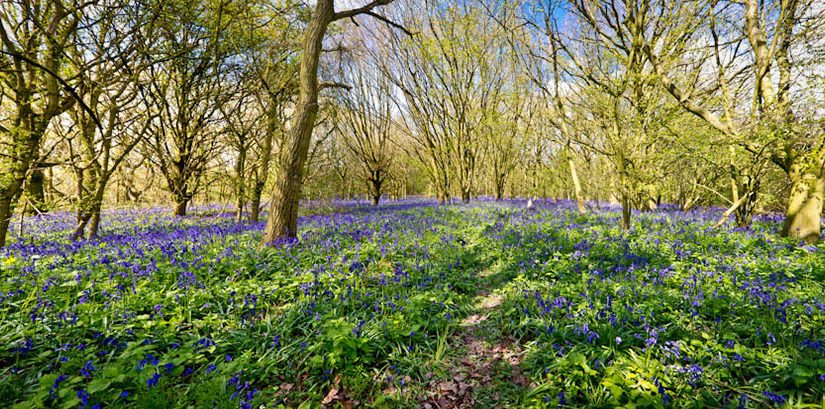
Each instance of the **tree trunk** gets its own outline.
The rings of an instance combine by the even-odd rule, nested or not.
[[[86,213],[80,213],[78,215],[76,228],[73,231],[70,237],[71,241],[77,241],[83,238],[85,229],[90,219],[90,215]]]
[[[14,200],[12,197],[6,196],[2,196],[0,199],[0,248],[4,247],[6,243],[6,239],[8,230],[13,213],[14,208],[13,204]]]
[[[237,209],[236,212],[236,216],[235,218],[237,223],[241,223],[243,220],[244,209],[246,205],[245,201],[242,195],[239,195],[236,202]],[[239,188],[239,190],[244,190],[241,188]]]
[[[253,195],[251,199],[250,208],[251,206],[249,220],[254,223],[256,223],[259,221],[260,213],[261,200],[264,187],[264,183],[258,182],[257,181],[253,191]]]
[[[825,180],[813,173],[800,169],[800,165],[794,164],[789,173],[791,180],[791,190],[786,212],[786,216],[782,231],[782,236],[804,241],[810,244],[820,241],[821,216],[823,208],[823,191],[825,191]]]
[[[88,228],[88,238],[92,239],[98,236],[101,217],[101,212],[105,191],[111,176],[111,173],[106,173],[98,180],[98,184],[92,204],[90,208],[90,218]]]
[[[101,217],[101,210],[99,206],[93,210],[89,223],[88,230],[88,238],[93,239],[98,236]]]
[[[181,197],[175,199],[174,215],[179,217],[187,215],[187,207],[189,199]]]
[[[382,192],[382,181],[379,179],[373,178],[369,180],[370,186],[371,202],[373,206],[377,206],[379,204]]]
[[[301,192],[304,167],[307,158],[308,150],[318,110],[318,63],[326,30],[334,16],[334,9],[332,0],[319,0],[316,6],[306,30],[303,41],[303,53],[301,61],[299,77],[300,93],[295,109],[295,126],[290,130],[284,143],[272,203],[263,238],[263,244],[268,245],[274,244],[280,239],[297,237],[297,228],[298,208]]]
[[[462,188],[461,197],[462,203],[467,204],[470,202],[471,197],[471,193],[469,187],[464,187],[466,188]]]
[[[586,208],[581,186],[576,167],[571,147],[570,146],[570,141],[568,138],[566,150],[568,163],[571,177],[573,183],[574,191],[575,196],[577,204],[577,209],[578,213],[582,214],[586,213]]]
[[[28,207],[30,214],[38,214],[47,212],[44,187],[45,175],[42,169],[33,169],[26,185],[27,196],[31,206]]]
[[[444,190],[440,188],[437,188],[436,194],[437,200],[439,205],[443,205],[448,203],[450,200],[450,196],[449,192]]]
[[[504,193],[506,181],[506,176],[499,174],[499,177],[495,181],[494,186],[495,184],[495,199],[497,202],[503,200]]]
[[[246,149],[241,148],[237,160],[235,169],[237,181],[237,188],[236,195],[237,193],[236,203],[237,207],[236,214],[236,222],[241,223],[243,219],[244,210],[246,205],[245,174]]]
[[[631,221],[631,202],[629,184],[625,160],[624,156],[620,152],[617,159],[619,178],[619,185],[622,217],[621,224],[622,230],[626,231],[630,229]]]

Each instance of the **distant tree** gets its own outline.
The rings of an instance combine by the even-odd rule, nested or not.
[[[151,108],[156,110],[157,117],[150,131],[150,141],[144,154],[157,166],[163,176],[174,203],[174,215],[186,216],[188,204],[200,189],[208,166],[221,147],[219,135],[223,129],[219,108],[229,100],[232,82],[238,82],[237,69],[231,58],[238,52],[236,46],[228,40],[233,35],[238,11],[243,5],[236,1],[214,3],[203,0],[189,1],[176,0],[157,3],[156,7],[160,8],[157,19],[156,44],[152,50],[158,62],[150,66],[147,74]]]
[[[825,11],[816,0],[797,0],[767,1],[745,0],[728,2],[670,1],[656,5],[655,10],[649,2],[639,2],[634,9],[646,28],[655,27],[660,38],[644,38],[642,49],[654,69],[658,81],[684,110],[702,119],[736,145],[757,158],[766,156],[786,174],[790,184],[782,235],[812,243],[820,240],[825,180],[825,132],[818,124],[816,111],[807,106],[812,100],[803,96],[822,95],[822,89],[794,82],[794,78],[823,67],[812,53],[794,53],[795,47],[806,47],[812,39],[825,34],[821,23],[825,18]],[[731,169],[735,172],[733,189],[743,185],[746,191],[735,193],[740,197],[732,208],[745,202],[753,184],[759,182],[759,175],[749,174],[750,166],[741,166],[736,157],[731,157]],[[690,64],[696,72],[708,71],[715,74],[708,82],[675,76],[671,67]],[[737,100],[737,89],[751,93],[750,104],[743,104]],[[697,53],[687,44],[706,44],[708,53]],[[720,36],[725,27],[730,27],[728,38]],[[703,98],[709,91],[716,98]],[[744,33],[744,43],[737,33]],[[741,51],[743,45],[749,46],[749,50]]]
[[[64,140],[68,147],[67,161],[76,177],[77,196],[76,201],[77,224],[71,235],[73,239],[80,239],[88,229],[88,238],[97,237],[99,228],[104,195],[111,179],[122,163],[137,145],[143,141],[152,119],[140,78],[149,63],[147,54],[140,51],[153,36],[151,24],[144,24],[148,19],[148,12],[140,7],[130,7],[125,3],[108,2],[96,7],[88,8],[82,20],[83,29],[67,51],[75,63],[84,69],[78,71],[78,94],[89,108],[89,113],[76,103],[70,111],[74,131]],[[99,122],[95,121],[92,114],[99,118]]]
[[[367,185],[373,205],[378,205],[383,192],[382,187],[390,174],[393,156],[391,139],[393,124],[393,104],[390,93],[392,92],[391,83],[378,70],[369,68],[365,65],[359,66],[351,66],[348,79],[351,89],[342,93],[336,119],[338,128],[341,133],[343,144],[356,162],[356,172]]]
[[[412,6],[408,8],[404,20],[406,25],[424,28],[416,36],[396,39],[384,70],[399,90],[404,100],[397,103],[406,115],[408,132],[419,145],[413,152],[424,163],[429,165],[429,175],[440,204],[450,199],[450,185],[452,178],[457,182],[462,202],[469,202],[479,181],[480,165],[488,147],[483,138],[484,128],[498,116],[506,72],[499,69],[507,63],[506,43],[501,39],[500,28],[488,21],[479,9],[463,2],[449,3],[449,7],[427,1],[423,13],[420,7]]]

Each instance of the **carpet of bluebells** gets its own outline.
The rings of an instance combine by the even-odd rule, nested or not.
[[[33,407],[337,407],[419,407],[432,378],[448,377],[462,347],[455,342],[482,289],[503,299],[484,322],[490,343],[510,339],[529,384],[523,387],[493,382],[476,386],[476,406],[566,407],[825,407],[825,250],[778,238],[781,219],[764,215],[748,231],[711,227],[721,211],[714,208],[683,212],[667,208],[636,214],[630,232],[619,231],[619,210],[609,207],[581,216],[569,202],[541,202],[529,211],[521,201],[443,206],[419,198],[370,208],[350,203],[303,208],[299,241],[259,248],[262,224],[234,223],[230,213],[206,206],[193,216],[174,219],[167,208],[107,211],[99,240],[71,242],[72,215],[57,213],[25,219],[23,231],[0,255],[0,406]]]

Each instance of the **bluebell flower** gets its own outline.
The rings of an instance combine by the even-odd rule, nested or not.
[[[91,376],[92,372],[96,370],[92,363],[92,360],[88,360],[80,370],[80,372],[82,376],[87,378]]]
[[[154,373],[146,382],[147,383],[147,387],[151,389],[152,388],[156,386],[157,386],[160,376],[158,373]]]
[[[783,404],[786,402],[786,398],[781,395],[774,393],[770,391],[765,391],[761,394],[772,402],[778,404]]]
[[[88,404],[88,400],[90,396],[87,391],[83,390],[85,389],[81,389],[77,391],[76,395],[79,400],[80,398],[81,406],[85,408]]]

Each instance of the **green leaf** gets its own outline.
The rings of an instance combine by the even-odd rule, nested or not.
[[[89,394],[93,394],[97,392],[105,390],[109,387],[112,382],[105,378],[96,378],[89,383],[87,390]]]

